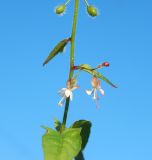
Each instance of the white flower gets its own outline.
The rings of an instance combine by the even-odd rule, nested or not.
[[[89,95],[93,95],[93,99],[96,101],[97,104],[97,100],[99,99],[97,92],[98,90],[102,96],[103,94],[104,96],[104,90],[101,88],[99,79],[98,78],[94,76],[91,81],[91,84],[93,88],[91,89],[93,90],[85,90],[85,92]],[[98,107],[98,104],[97,105]]]
[[[63,106],[67,98],[70,98],[71,102],[73,98],[73,94],[72,91],[80,87],[78,86],[76,86],[76,80],[74,79],[71,80],[68,80],[67,83],[67,88],[63,88],[60,90],[58,91],[60,92],[58,92],[61,97],[61,99],[58,104],[59,106]]]

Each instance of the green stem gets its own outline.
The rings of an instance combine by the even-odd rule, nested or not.
[[[70,69],[69,78],[70,80],[73,76],[73,72],[74,72],[72,68],[74,65],[74,56],[75,42],[76,29],[77,23],[78,12],[79,4],[79,0],[75,0],[75,8],[74,12],[73,25],[71,39],[71,47],[70,62]]]
[[[74,12],[73,25],[71,39],[71,45],[70,60],[70,68],[69,75],[69,79],[72,79],[73,75],[74,72],[72,68],[74,65],[74,57],[75,41],[76,30],[77,22],[78,12],[79,4],[79,0],[75,0],[75,7]],[[67,117],[69,108],[69,104],[70,100],[71,99],[67,98],[66,101],[64,113],[63,120],[62,122],[63,128],[66,126]]]

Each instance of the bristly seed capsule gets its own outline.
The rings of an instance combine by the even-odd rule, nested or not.
[[[94,17],[98,15],[97,9],[93,6],[89,5],[87,8],[87,11],[90,16]]]
[[[57,7],[56,8],[55,10],[56,14],[63,14],[64,13],[66,9],[66,5],[64,4],[61,5]]]

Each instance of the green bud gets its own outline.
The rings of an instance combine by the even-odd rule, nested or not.
[[[97,10],[96,8],[90,5],[90,6],[87,7],[87,11],[90,16],[94,17],[98,15]]]
[[[60,14],[64,13],[65,9],[66,9],[66,5],[63,4],[57,7],[56,8],[55,10],[56,14]]]

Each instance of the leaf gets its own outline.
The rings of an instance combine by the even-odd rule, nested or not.
[[[81,128],[81,133],[80,133],[82,140],[81,152],[83,149],[84,149],[87,144],[90,134],[91,127],[92,125],[90,121],[82,120],[78,120],[80,121],[76,121],[71,127],[72,128]]]
[[[112,87],[117,88],[117,86],[113,84],[113,83],[104,76],[98,72],[96,70],[95,72],[95,76],[103,80],[112,86]]]
[[[61,52],[63,52],[64,48],[71,39],[72,38],[67,38],[69,39],[65,39],[59,42],[55,47],[50,53],[46,59],[43,64],[43,66],[47,64],[51,59],[52,61],[52,57],[53,58],[58,54]]]
[[[81,64],[79,68],[84,71],[87,72],[92,75],[97,77],[101,79],[112,86],[112,87],[117,88],[117,86],[113,84],[113,83],[100,73],[93,69],[90,65],[86,64],[82,64],[82,66]]]
[[[80,128],[72,128],[66,129],[61,133],[58,132],[50,128],[46,127],[45,128],[47,132],[43,135],[42,140],[42,144],[44,155],[44,160],[73,160],[74,158],[79,152],[81,148],[81,144],[82,142],[80,134],[81,130]]]
[[[60,129],[62,125],[62,124],[58,119],[54,118],[54,126],[57,131],[60,131]]]
[[[93,69],[90,65],[86,64],[82,64],[81,66],[80,64],[80,69],[87,72],[89,71],[93,71]]]

